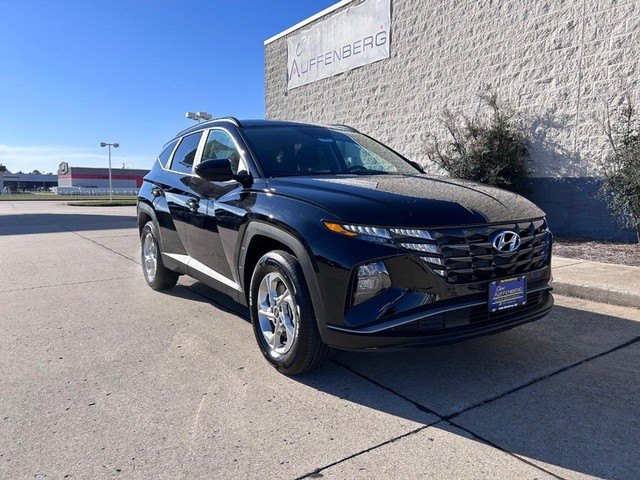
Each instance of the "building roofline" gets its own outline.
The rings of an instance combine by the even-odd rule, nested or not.
[[[265,46],[299,29],[324,16],[352,2],[354,0],[342,0],[337,3],[300,22],[285,30],[271,37],[264,41]]]

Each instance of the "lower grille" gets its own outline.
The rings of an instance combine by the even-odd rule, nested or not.
[[[407,335],[423,333],[433,333],[439,330],[450,329],[483,323],[484,322],[498,322],[504,318],[514,314],[521,313],[534,309],[546,301],[550,291],[544,290],[543,291],[533,292],[527,294],[526,304],[505,310],[492,313],[488,310],[487,304],[479,305],[474,307],[456,310],[440,314],[403,325],[392,328],[390,331],[401,335]]]
[[[526,304],[504,310],[491,313],[486,305],[472,307],[469,311],[469,323],[477,323],[489,320],[499,319],[513,314],[533,309],[545,301],[549,291],[539,291],[537,292],[527,293]]]

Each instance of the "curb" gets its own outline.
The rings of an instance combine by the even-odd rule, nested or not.
[[[552,286],[557,294],[580,298],[597,302],[635,308],[640,308],[640,267],[596,262],[584,260],[559,257],[554,257],[552,271],[553,279]]]
[[[552,284],[554,294],[574,297],[593,301],[603,303],[635,308],[640,308],[640,295],[630,292],[599,288],[571,283],[554,281]]]

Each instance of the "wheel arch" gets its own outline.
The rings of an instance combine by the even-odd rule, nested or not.
[[[154,225],[159,244],[162,251],[164,252],[163,240],[161,235],[157,218],[155,211],[152,205],[145,201],[139,201],[137,207],[137,220],[139,235],[141,234],[143,229],[147,222],[152,221]]]
[[[167,256],[157,218],[155,211],[152,205],[146,201],[139,200],[137,207],[137,222],[140,236],[144,227],[149,221],[153,221],[154,228],[164,264],[168,268],[179,274],[188,274],[185,265]]]
[[[249,305],[249,294],[251,278],[255,266],[260,258],[266,253],[273,250],[283,250],[296,257],[301,267],[306,285],[310,295],[315,315],[320,327],[324,326],[326,322],[319,286],[316,279],[316,268],[308,251],[300,239],[296,238],[293,234],[271,225],[264,223],[255,223],[249,225],[245,234],[239,258],[239,278],[242,283],[242,288]],[[319,328],[322,336],[324,328]]]
[[[148,221],[152,221],[157,225],[157,218],[153,209],[152,206],[145,202],[139,200],[137,207],[137,221],[139,233],[141,233],[144,226]]]

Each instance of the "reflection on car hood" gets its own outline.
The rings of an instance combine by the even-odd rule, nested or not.
[[[268,180],[268,187],[274,194],[292,197],[318,205],[337,216],[342,222],[385,226],[446,226],[509,222],[542,217],[544,213],[532,203],[519,195],[499,189],[461,180],[431,177],[426,175],[394,175],[350,176],[340,175],[336,176],[309,176],[272,178]]]

